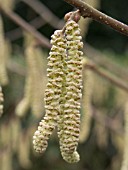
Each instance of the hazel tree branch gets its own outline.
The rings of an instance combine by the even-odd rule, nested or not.
[[[101,23],[109,26],[115,30],[127,36],[128,36],[128,26],[125,24],[116,20],[117,19],[112,19],[114,18],[110,17],[107,15],[95,9],[86,3],[81,0],[63,0],[65,1],[71,5],[75,7],[80,10],[81,16],[85,17],[83,18],[87,17],[92,18],[92,19],[97,21]]]

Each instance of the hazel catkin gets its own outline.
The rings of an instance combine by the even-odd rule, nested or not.
[[[67,46],[67,56],[68,54],[66,61],[67,64],[66,69],[66,77],[65,96],[65,102],[63,108],[62,114],[63,114],[60,127],[58,132],[60,140],[60,148],[63,159],[70,163],[78,162],[79,160],[79,155],[76,151],[79,139],[80,127],[80,113],[79,108],[80,110],[80,104],[82,84],[82,57],[81,55],[83,54],[81,50],[83,44],[81,41],[82,37],[80,35],[80,30],[78,25],[75,21],[71,20],[67,21],[65,28],[66,26],[65,34]]]
[[[52,46],[51,50],[49,54],[48,60],[48,66],[47,73],[48,81],[47,86],[45,92],[45,107],[46,113],[43,119],[39,124],[38,129],[35,133],[33,137],[33,142],[34,148],[36,151],[41,153],[45,151],[47,147],[48,143],[47,142],[55,127],[57,123],[57,119],[60,106],[59,105],[59,101],[61,92],[62,84],[62,80],[63,70],[62,72],[63,65],[61,62],[62,58],[64,57],[66,52],[65,45],[65,41],[63,37],[62,35],[61,37],[62,31],[57,29],[51,37],[52,38],[51,42]]]
[[[2,87],[0,85],[0,117],[3,113],[3,103],[4,99],[2,91]]]

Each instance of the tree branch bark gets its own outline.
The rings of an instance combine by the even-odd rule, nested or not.
[[[127,36],[128,36],[128,26],[125,24],[116,20],[117,19],[112,19],[114,18],[107,16],[109,15],[106,15],[103,13],[95,9],[81,0],[63,0],[65,1],[71,5],[75,7],[80,10],[81,15],[85,18],[86,17],[87,17],[91,18],[101,23],[109,26],[115,30]]]

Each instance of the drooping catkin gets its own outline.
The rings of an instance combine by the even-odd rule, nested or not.
[[[0,5],[4,10],[8,11],[13,9],[15,2],[15,0],[3,0],[5,1],[1,0],[0,1]]]
[[[124,146],[123,161],[121,166],[121,170],[128,170],[128,102],[126,102],[125,105],[124,115],[125,127],[125,131],[124,142]]]
[[[44,92],[46,80],[44,72],[44,58],[43,60],[44,56],[45,58],[44,53],[39,53],[40,48],[34,48],[33,50],[33,54],[35,58],[35,70],[33,67],[33,89],[32,94],[31,109],[33,114],[40,118],[41,117],[44,110],[44,102],[43,104],[44,98]]]
[[[51,50],[49,54],[50,55],[48,58],[48,66],[47,73],[48,81],[47,86],[45,92],[45,108],[46,112],[44,117],[42,121],[39,124],[38,129],[35,133],[33,137],[33,142],[34,148],[36,151],[41,153],[45,151],[49,142],[47,142],[55,127],[57,123],[57,119],[59,110],[59,103],[62,85],[63,77],[62,79],[63,73],[62,68],[63,66],[62,61],[61,63],[63,57],[65,57],[66,52],[65,45],[65,41],[62,35],[62,31],[57,29],[51,37],[52,38],[51,42],[52,46]]]
[[[6,49],[5,42],[6,44],[4,36],[4,29],[2,17],[0,14],[0,81],[1,85],[7,85],[8,81],[7,69],[6,68],[7,64]]]
[[[0,85],[0,117],[3,113],[3,103],[4,99],[2,91],[2,87]]]
[[[13,153],[16,153],[18,150],[18,146],[20,138],[21,130],[22,130],[21,127],[21,123],[19,118],[17,117],[18,118],[13,118],[10,124],[11,134],[11,145]]]
[[[6,149],[2,152],[1,159],[1,164],[0,169],[3,170],[13,170],[12,163],[12,159],[13,155],[11,150],[9,149],[11,148],[6,147]]]
[[[28,130],[25,132],[23,130],[21,134],[20,132],[18,147],[18,151],[17,149],[18,155],[18,160],[22,168],[23,168],[27,169],[31,167],[32,163],[30,159],[30,144]]]
[[[27,74],[26,79],[24,91],[24,97],[23,98],[17,106],[15,112],[17,116],[22,117],[26,114],[30,106],[31,94],[32,87],[31,89],[32,82],[32,79],[29,74],[28,76]]]
[[[96,140],[98,147],[102,149],[107,147],[109,134],[108,132],[108,128],[106,128],[106,125],[105,127],[102,123],[101,125],[98,121],[96,121],[94,127],[94,131],[96,138]],[[105,112],[102,110],[98,110],[97,112],[101,114],[101,115]]]
[[[59,132],[58,132],[60,140],[60,148],[63,159],[70,163],[78,162],[80,158],[79,159],[79,155],[76,151],[79,139],[80,127],[80,113],[79,108],[80,110],[80,105],[82,82],[82,59],[81,55],[83,54],[81,50],[83,44],[81,41],[82,37],[80,35],[80,31],[79,26],[76,22],[72,20],[68,20],[65,26],[65,34],[67,46],[67,58],[66,63],[67,61],[66,76],[66,88],[65,86],[66,93],[64,97],[65,97],[65,101],[62,113],[63,115],[59,129]]]
[[[12,170],[12,155],[11,144],[10,140],[11,142],[11,136],[10,121],[7,125],[7,122],[2,122],[4,123],[0,125],[0,148],[2,151],[1,161],[1,165],[0,169],[3,170]]]
[[[81,143],[85,141],[88,137],[90,131],[91,125],[91,116],[92,108],[91,104],[92,100],[93,84],[93,74],[90,70],[86,68],[86,64],[84,62],[84,66],[85,68],[83,72],[83,90],[82,105],[82,113],[80,134],[80,141]]]
[[[40,118],[42,114],[43,110],[43,106],[44,90],[45,83],[44,79],[44,75],[43,70],[44,72],[43,61],[45,60],[41,59],[44,57],[42,52],[42,56],[40,55],[39,55],[38,51],[39,49],[35,47],[34,43],[35,43],[34,39],[30,38],[32,37],[28,35],[26,39],[26,47],[27,45],[25,53],[26,54],[27,70],[26,83],[25,85],[24,96],[22,100],[19,104],[16,109],[16,114],[20,116],[23,116],[27,111],[30,107],[32,112],[35,117]]]

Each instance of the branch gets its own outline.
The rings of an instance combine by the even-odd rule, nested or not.
[[[97,67],[94,63],[85,63],[84,67],[87,68],[91,69],[95,73],[106,79],[117,86],[118,87],[124,90],[128,93],[128,85],[125,83],[120,79],[109,73],[109,72]]]
[[[79,9],[81,14],[84,18],[87,17],[91,18],[101,23],[109,26],[115,30],[127,36],[128,36],[128,27],[127,25],[120,22],[115,19],[114,19],[95,9],[89,5],[84,2],[80,0],[63,0],[70,4]]]
[[[23,28],[24,30],[30,33],[44,46],[48,48],[52,47],[51,46],[48,39],[42,35],[42,34],[37,31],[36,30],[36,29],[29,24],[18,15],[12,11],[7,11],[2,8],[0,8],[1,11],[8,17],[13,21]]]

